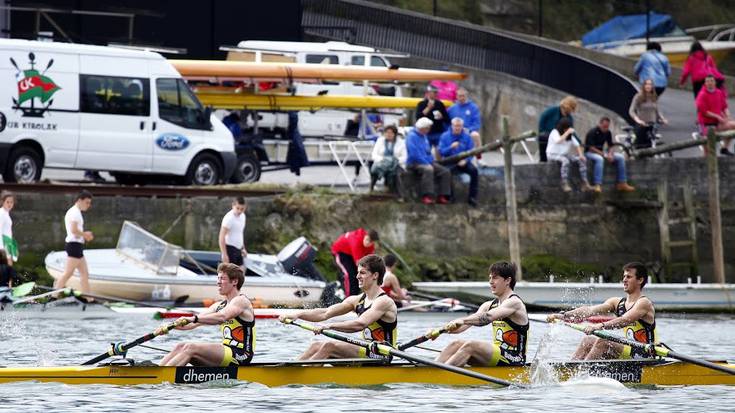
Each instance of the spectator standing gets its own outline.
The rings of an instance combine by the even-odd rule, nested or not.
[[[597,125],[587,133],[585,141],[585,155],[588,160],[592,162],[594,166],[593,173],[592,190],[598,193],[602,192],[601,187],[605,162],[614,163],[617,169],[616,186],[616,190],[623,192],[631,192],[636,189],[627,183],[625,158],[622,154],[613,152],[612,134],[610,131],[610,119],[607,117],[602,117]]]
[[[371,159],[373,163],[370,169],[371,179],[370,190],[372,191],[378,180],[384,177],[386,186],[392,191],[396,192],[396,180],[400,168],[405,168],[407,156],[406,147],[404,140],[398,136],[397,129],[394,125],[389,125],[384,128],[384,132],[382,136],[378,138],[371,154]]]
[[[380,240],[377,231],[373,230],[368,231],[363,228],[359,228],[355,230],[343,234],[332,244],[331,251],[341,272],[340,282],[343,288],[346,297],[359,294],[360,290],[357,279],[357,262],[366,255],[373,254],[375,250],[375,244]]]
[[[458,88],[457,84],[453,81],[449,80],[432,80],[429,84],[437,89],[437,98],[443,100],[455,101],[457,98]],[[450,70],[447,67],[446,70]]]
[[[641,55],[634,67],[634,70],[639,79],[640,84],[643,85],[644,81],[648,79],[653,80],[656,93],[659,97],[663,94],[668,84],[668,78],[671,74],[671,70],[669,61],[665,54],[661,52],[661,45],[657,42],[649,42],[647,45],[647,51]]]
[[[714,127],[718,131],[735,130],[735,120],[731,119],[728,107],[727,99],[724,92],[716,86],[716,78],[712,75],[708,75],[705,79],[705,83],[696,100],[696,105],[698,113],[698,120],[702,134],[706,134],[709,127]],[[727,138],[724,142],[720,152],[722,155],[731,156],[735,155],[728,149],[733,138]]]
[[[471,137],[465,130],[463,120],[459,117],[454,117],[451,122],[451,128],[441,136],[439,147],[439,151],[442,157],[450,157],[470,150],[474,147],[474,143]],[[453,175],[456,174],[467,173],[470,177],[469,193],[467,203],[472,206],[477,206],[478,180],[478,173],[477,169],[472,162],[473,157],[469,156],[457,162],[447,166]]]
[[[689,55],[682,69],[682,72],[679,83],[681,87],[690,75],[695,100],[697,98],[707,76],[712,75],[716,81],[716,87],[724,90],[724,77],[718,69],[714,60],[710,54],[708,54],[699,41],[695,41],[691,46]]]
[[[58,289],[66,287],[66,283],[70,277],[74,274],[75,270],[79,272],[82,293],[90,293],[89,280],[89,272],[87,263],[83,253],[85,243],[92,241],[94,237],[91,231],[84,231],[84,221],[82,213],[87,211],[91,207],[92,201],[92,194],[86,190],[82,190],[76,197],[74,205],[68,209],[65,215],[64,220],[67,235],[65,239],[65,250],[68,256],[64,272],[54,283],[54,288]]]
[[[398,264],[398,261],[396,256],[392,254],[388,254],[383,257],[386,270],[383,278],[383,282],[380,288],[390,297],[391,297],[399,308],[406,304],[410,303],[410,298],[406,290],[401,287],[400,281],[395,274],[395,270]]]
[[[561,184],[563,192],[571,192],[572,190],[569,181],[569,168],[571,163],[575,163],[578,167],[582,183],[582,191],[588,191],[592,190],[588,182],[585,156],[578,138],[574,134],[574,130],[571,126],[568,118],[562,117],[549,135],[548,144],[546,151],[547,158],[551,161],[556,161],[561,163]]]
[[[474,143],[475,147],[481,146],[481,140],[480,131],[482,127],[481,114],[478,106],[468,98],[468,91],[464,88],[459,88],[457,91],[457,100],[448,110],[449,119],[460,118],[464,121],[464,129],[468,132]],[[478,159],[480,159],[482,154],[477,154]]]
[[[246,215],[247,205],[244,197],[237,197],[232,202],[232,209],[223,217],[218,238],[218,243],[220,250],[222,263],[231,263],[241,267],[244,265],[244,259],[247,255],[247,251],[244,245],[244,233],[246,226]]]
[[[547,162],[547,144],[550,134],[555,128],[561,118],[567,118],[570,126],[573,127],[574,123],[572,114],[576,111],[578,104],[576,99],[572,96],[567,96],[560,101],[559,105],[549,107],[540,114],[538,130],[539,162]]]
[[[439,193],[436,202],[440,204],[448,204],[451,191],[451,174],[448,169],[434,161],[431,151],[431,146],[427,137],[432,125],[432,121],[427,118],[420,118],[416,123],[414,129],[409,132],[406,141],[407,157],[406,168],[409,172],[418,173],[420,176],[420,193],[422,197],[422,203],[427,204],[434,204],[434,200],[435,192]],[[438,191],[435,191],[435,182],[438,182]]]
[[[6,259],[4,262],[0,261],[0,264],[5,264],[7,261],[7,265],[12,266],[14,261],[17,261],[18,257],[18,251],[17,244],[13,237],[12,228],[12,219],[9,213],[14,208],[15,198],[13,194],[9,192],[3,192],[0,196],[0,251],[6,251]]]
[[[653,124],[657,123],[666,124],[668,122],[659,111],[656,90],[653,82],[650,78],[643,82],[641,90],[633,97],[629,110],[629,115],[636,123],[636,137],[635,148],[647,148],[653,146],[650,137],[653,130]]]
[[[447,128],[450,119],[446,109],[442,101],[437,98],[437,89],[429,84],[426,90],[426,95],[424,99],[418,103],[416,110],[416,119],[427,118],[433,122],[428,133],[428,139],[431,146],[437,146],[441,135]]]

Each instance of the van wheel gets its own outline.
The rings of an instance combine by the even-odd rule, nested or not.
[[[230,182],[237,183],[245,183],[256,182],[259,180],[261,173],[261,168],[260,163],[255,155],[251,153],[245,153],[238,156],[237,164],[233,175]]]
[[[20,147],[12,151],[7,164],[3,177],[4,181],[10,183],[14,182],[21,183],[28,183],[37,182],[40,178],[42,171],[42,164],[40,155],[34,149],[27,147]]]
[[[185,178],[186,184],[193,185],[198,185],[202,186],[219,184],[222,174],[222,169],[219,160],[212,154],[203,153],[198,155],[192,160]]]

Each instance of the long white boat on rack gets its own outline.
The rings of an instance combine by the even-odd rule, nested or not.
[[[216,267],[219,261],[219,252],[187,251],[152,234],[131,221],[124,221],[116,249],[85,249],[85,255],[90,271],[89,278],[91,293],[139,301],[162,300],[168,301],[188,295],[186,302],[200,305],[206,301],[219,299],[216,283]],[[287,245],[277,256],[249,253],[246,259],[247,271],[243,291],[247,296],[264,306],[310,307],[319,304],[326,286],[325,282],[316,278],[322,276],[302,269],[314,267],[310,265],[314,250],[302,236]],[[45,262],[47,271],[55,280],[63,274],[66,258],[65,251],[57,251],[46,255]],[[77,289],[81,288],[78,271],[70,279],[66,286]]]
[[[645,295],[655,303],[657,310],[681,311],[686,310],[735,310],[735,284],[698,283],[648,283],[644,289]],[[623,295],[621,283],[581,283],[531,282],[519,281],[514,289],[523,299],[526,304],[549,308],[569,308],[582,304],[603,302],[606,298]],[[412,285],[417,290],[452,296],[459,294],[485,300],[493,298],[487,282],[417,282]]]

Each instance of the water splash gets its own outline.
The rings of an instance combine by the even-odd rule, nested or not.
[[[531,365],[529,381],[532,386],[543,386],[558,385],[559,379],[556,369],[551,361],[561,341],[561,337],[564,333],[562,326],[554,324],[551,324],[540,340],[538,348],[533,360],[531,361]]]

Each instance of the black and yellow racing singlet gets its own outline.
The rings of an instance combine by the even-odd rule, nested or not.
[[[222,345],[233,349],[232,356],[238,364],[247,364],[253,356],[255,344],[255,321],[244,321],[239,315],[234,318],[226,321],[220,324],[220,330],[222,334]],[[215,312],[221,311],[227,304],[227,300],[223,300],[217,307]]]
[[[396,320],[392,322],[387,322],[380,319],[370,324],[362,333],[364,339],[380,342],[384,342],[391,346],[395,347],[397,338],[397,317]],[[355,313],[359,316],[369,309],[372,305],[366,307],[365,304],[366,294],[363,292],[355,308]],[[387,294],[382,291],[378,296],[379,297]]]
[[[520,325],[508,319],[499,319],[492,322],[493,340],[493,344],[499,348],[500,356],[497,365],[521,365],[525,364],[529,324]],[[491,304],[489,310],[496,308],[500,305],[497,297]],[[521,298],[516,294],[512,294],[508,298],[515,296]]]
[[[641,343],[652,344],[658,341],[656,330],[655,314],[654,316],[654,322],[649,324],[641,319],[635,321],[633,324],[623,327],[623,334],[627,339],[636,341]],[[619,302],[615,313],[617,317],[620,317],[628,311],[626,308],[627,297],[623,297]],[[631,348],[631,357],[635,358],[650,357],[637,348]],[[646,296],[642,296],[639,298],[643,298]]]

